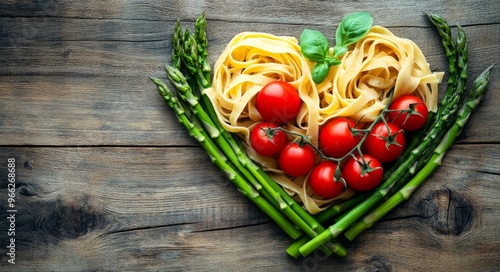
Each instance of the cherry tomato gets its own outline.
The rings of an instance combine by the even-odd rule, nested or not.
[[[325,161],[320,163],[315,167],[313,169],[309,177],[309,181],[311,188],[315,194],[321,197],[326,198],[332,198],[336,197],[340,195],[344,189],[344,184],[341,180],[334,181],[334,175],[337,168],[337,164],[329,161]]]
[[[256,106],[259,113],[266,121],[278,124],[283,124],[295,118],[297,115],[301,105],[301,101],[297,90],[289,83],[282,81],[275,81],[269,83],[263,87],[257,95],[256,102]]]
[[[348,159],[343,166],[341,171],[341,175],[349,187],[356,191],[367,191],[371,190],[379,185],[382,180],[383,174],[383,170],[381,164],[377,159],[372,156],[368,154],[363,155],[364,161],[360,155],[357,155]]]
[[[274,128],[279,128],[276,124],[268,122],[263,122],[256,124],[250,133],[250,143],[253,149],[259,154],[264,156],[271,157],[279,153],[283,148],[286,142],[286,133],[281,130],[271,130]]]
[[[295,142],[288,142],[283,149],[279,155],[278,160],[279,165],[282,170],[287,174],[291,176],[296,177],[305,175],[310,172],[313,167],[315,163],[315,158],[314,149],[310,146],[306,144],[302,146]]]
[[[362,135],[357,133],[359,135],[354,135],[352,131],[356,124],[354,120],[344,117],[341,117],[334,119],[328,123],[321,129],[319,137],[319,144],[323,153],[327,156],[335,158],[341,158],[348,154],[352,149],[358,145],[362,138]]]
[[[380,121],[379,123],[375,124],[372,130],[371,130],[364,143],[365,149],[366,147],[366,152],[374,157],[382,163],[386,163],[394,160],[399,157],[404,150],[405,144],[405,138],[403,130],[396,125],[390,122],[385,123]]]
[[[389,107],[390,112],[389,113],[389,121],[390,121],[406,131],[414,131],[419,129],[426,123],[428,116],[428,109],[426,105],[423,100],[418,97],[414,95],[403,95],[394,100]],[[409,111],[411,112],[404,112]]]

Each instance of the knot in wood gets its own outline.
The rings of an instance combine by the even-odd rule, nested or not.
[[[62,52],[62,57],[64,58],[68,58],[72,56],[72,50],[70,49],[64,49]]]
[[[84,198],[75,198],[68,202],[61,199],[45,204],[46,211],[43,212],[41,217],[35,223],[36,228],[58,238],[76,238],[95,230],[103,228],[105,224],[105,218],[92,204],[89,197],[85,196]]]
[[[379,272],[386,272],[393,271],[391,263],[386,259],[384,257],[378,256],[373,256],[368,260],[367,261],[367,267],[366,271]]]
[[[446,188],[436,190],[429,191],[427,195],[418,203],[417,208],[423,216],[433,219],[429,221],[434,229],[440,234],[447,235],[459,235],[465,231],[470,229],[473,221],[474,215],[473,205],[459,192]]]

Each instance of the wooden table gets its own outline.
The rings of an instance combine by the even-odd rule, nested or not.
[[[463,133],[445,157],[442,165],[411,198],[347,246],[348,257],[326,257],[316,252],[306,258],[292,259],[284,251],[292,241],[266,216],[240,193],[210,161],[204,152],[177,121],[172,111],[166,106],[148,77],[155,76],[165,79],[163,65],[170,62],[171,36],[176,19],[190,26],[198,15],[206,11],[212,64],[234,34],[244,31],[263,31],[279,35],[299,36],[304,28],[313,28],[332,35],[339,21],[347,13],[364,10],[369,11],[377,24],[386,26],[397,35],[412,39],[420,46],[433,70],[444,71],[447,65],[438,35],[424,14],[429,11],[443,16],[452,26],[459,22],[468,34],[469,56],[469,85],[480,72],[500,60],[500,3],[495,0],[447,1],[278,1],[273,4],[262,1],[185,1],[179,0],[157,1],[82,1],[64,0],[25,1],[1,0],[0,5],[0,192],[1,212],[0,255],[2,271],[165,271],[480,271],[500,271],[500,178],[500,133],[498,104],[500,100],[500,69],[494,66],[486,98],[467,124]],[[8,158],[15,158],[16,188],[14,208],[8,206]],[[11,238],[15,238],[15,265],[7,263],[12,246]],[[14,223],[15,237],[7,234]]]

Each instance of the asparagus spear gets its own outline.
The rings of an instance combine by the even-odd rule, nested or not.
[[[443,107],[447,106],[449,97],[454,93],[457,82],[458,73],[457,51],[457,47],[453,41],[451,31],[449,26],[446,20],[438,15],[432,14],[427,14],[428,18],[435,27],[438,33],[441,37],[441,41],[448,61],[448,69],[449,75],[447,89],[445,95],[441,101],[441,106],[439,112],[442,112]]]
[[[198,46],[199,61],[198,62],[201,74],[200,78],[201,86],[205,88],[209,87],[211,84],[211,68],[208,56],[208,40],[206,31],[207,23],[205,13],[204,11],[197,19],[195,23],[195,36]]]
[[[178,19],[174,27],[174,32],[172,40],[173,46],[171,56],[173,64],[173,66],[181,70],[182,54],[181,42],[182,40],[182,31],[181,24],[179,20]]]
[[[460,110],[457,118],[452,127],[448,130],[438,146],[434,151],[432,157],[425,165],[421,171],[407,184],[393,196],[383,203],[357,223],[350,228],[345,234],[348,239],[352,240],[364,230],[370,227],[390,211],[404,201],[409,199],[410,195],[414,192],[417,187],[421,185],[432,172],[441,165],[442,159],[447,151],[452,145],[454,141],[460,134],[464,126],[468,120],[472,112],[483,98],[490,76],[491,65],[475,80],[474,85],[467,100]]]

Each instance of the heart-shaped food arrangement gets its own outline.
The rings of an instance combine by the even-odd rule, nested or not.
[[[229,42],[212,69],[208,56],[207,21],[204,13],[195,21],[194,33],[177,22],[172,38],[172,65],[166,65],[167,76],[174,91],[158,78],[151,78],[167,105],[172,108],[180,122],[207,152],[209,158],[221,169],[240,191],[280,226],[294,241],[286,251],[293,257],[306,256],[318,248],[326,254],[346,255],[346,249],[336,238],[341,233],[351,240],[409,197],[412,193],[439,165],[443,156],[457,137],[486,90],[491,66],[475,80],[467,93],[467,48],[465,31],[457,24],[457,38],[453,40],[449,25],[442,17],[430,14],[426,15],[440,34],[449,65],[447,87],[439,102],[438,87],[445,72],[432,72],[424,54],[413,41],[396,36],[384,27],[373,25],[373,19],[368,12],[357,12],[345,16],[338,26],[333,45],[320,31],[305,29],[298,40],[294,37],[252,32],[239,33]]]

